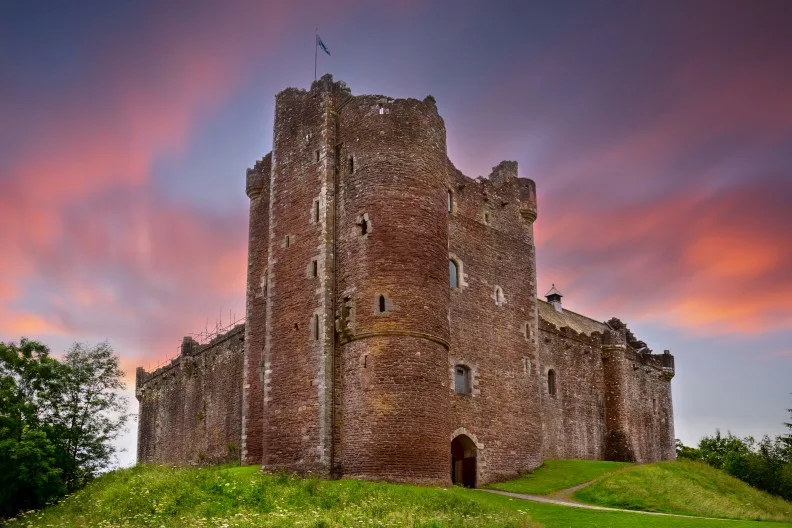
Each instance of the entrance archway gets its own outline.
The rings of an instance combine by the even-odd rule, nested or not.
[[[476,462],[477,450],[475,443],[466,435],[462,434],[454,438],[451,444],[451,479],[453,484],[457,484],[471,488],[476,488],[476,472],[477,466]]]

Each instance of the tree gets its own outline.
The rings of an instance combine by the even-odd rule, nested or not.
[[[787,463],[792,464],[792,408],[786,410],[790,415],[790,422],[785,422],[784,426],[791,430],[789,434],[783,435],[781,437],[782,442],[786,445],[786,452],[785,454]]]
[[[39,507],[67,491],[62,480],[63,471],[58,464],[56,444],[46,432],[47,426],[42,420],[42,411],[58,400],[65,368],[58,361],[50,357],[48,349],[39,342],[22,339],[18,345],[14,343],[0,343],[0,489],[4,491],[0,496],[0,518],[12,515],[19,511]]]
[[[82,487],[111,463],[117,450],[112,441],[121,433],[128,418],[126,399],[118,393],[125,388],[118,358],[107,341],[91,347],[76,342],[65,355],[64,364],[68,367],[69,375],[63,384],[63,393],[58,405],[51,409],[51,418],[60,449],[61,466],[64,471],[63,480],[70,492]]]
[[[73,345],[62,362],[50,356],[47,347],[40,343],[23,339],[18,343],[0,343],[0,491],[0,518],[12,515],[21,510],[41,507],[51,500],[80,488],[110,464],[116,451],[112,442],[121,432],[127,419],[126,399],[118,393],[124,386],[118,357],[107,342],[91,347],[77,343]]]

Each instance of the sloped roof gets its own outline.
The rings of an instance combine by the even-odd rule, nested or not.
[[[538,316],[559,328],[568,327],[580,334],[590,335],[595,332],[604,333],[608,327],[603,323],[571,311],[564,308],[562,312],[556,311],[554,307],[549,303],[540,299],[537,299]]]
[[[554,284],[553,284],[550,290],[545,294],[545,298],[554,295],[558,295],[559,297],[563,297],[563,294],[556,288]]]

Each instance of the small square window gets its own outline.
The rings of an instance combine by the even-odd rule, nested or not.
[[[455,378],[454,389],[456,393],[465,394],[469,394],[471,391],[471,379],[469,366],[461,365],[455,365]]]

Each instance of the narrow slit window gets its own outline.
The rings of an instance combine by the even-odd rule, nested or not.
[[[317,224],[320,220],[320,202],[321,201],[317,200],[314,203],[314,220]]]
[[[447,201],[448,199],[447,208],[448,212],[451,213],[453,212],[453,195],[452,191],[449,190],[447,194]]]
[[[484,215],[484,223],[488,225],[489,225],[490,221],[490,216],[488,212],[485,212]]]
[[[313,336],[314,340],[320,340],[320,336],[319,315],[315,314],[314,316],[313,325]]]
[[[459,274],[458,267],[457,263],[453,260],[449,260],[449,276],[450,284],[451,288],[459,288]]]
[[[315,161],[318,162],[320,161],[320,150],[316,150],[315,153]]]
[[[363,214],[358,217],[357,227],[358,225],[359,235],[363,236],[368,234],[370,227],[368,218],[368,214]]]
[[[313,260],[312,263],[312,275],[313,277],[317,277],[318,275],[318,262],[317,260]]]
[[[351,155],[348,160],[348,170],[349,174],[355,173],[354,172],[354,159]]]
[[[285,238],[285,247],[288,248],[290,247],[290,235],[287,235]]]
[[[386,301],[384,296],[383,295],[379,295],[378,304],[380,313],[384,313],[386,310]]]
[[[455,365],[455,379],[454,388],[456,393],[463,394],[469,394],[471,390],[470,369],[464,365]]]
[[[547,374],[548,393],[552,396],[556,396],[556,374],[554,370],[550,369]]]

